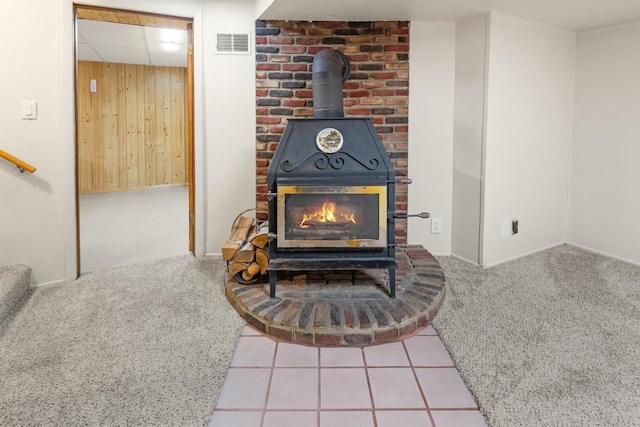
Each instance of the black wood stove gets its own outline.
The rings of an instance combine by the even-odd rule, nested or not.
[[[343,118],[342,83],[349,77],[350,61],[342,54],[333,50],[323,50],[316,55],[313,64],[314,119],[289,120],[268,171],[269,265],[270,296],[275,297],[278,270],[353,270],[365,268],[381,268],[389,270],[389,295],[395,298],[395,170],[369,118]]]

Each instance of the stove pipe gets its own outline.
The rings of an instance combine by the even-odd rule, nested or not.
[[[350,63],[347,57],[342,53],[328,48],[317,53],[313,61],[312,73],[313,93],[314,118],[319,119],[323,119],[340,118],[344,117],[343,104],[342,83],[346,81],[350,74]]]

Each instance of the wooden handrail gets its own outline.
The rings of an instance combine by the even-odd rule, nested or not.
[[[22,174],[25,171],[32,173],[36,171],[36,168],[33,166],[2,150],[0,150],[0,157],[16,165]]]

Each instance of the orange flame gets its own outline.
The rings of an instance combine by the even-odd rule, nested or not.
[[[308,215],[303,213],[303,218],[300,224],[300,228],[308,228],[311,226],[311,222],[327,223],[328,222],[334,223],[340,221],[356,223],[354,213],[345,212],[345,211],[336,210],[336,202],[326,202],[322,205],[322,209]]]

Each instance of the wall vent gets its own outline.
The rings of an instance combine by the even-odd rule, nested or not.
[[[223,54],[246,54],[250,53],[249,34],[226,34],[218,33],[217,38],[216,53]]]

